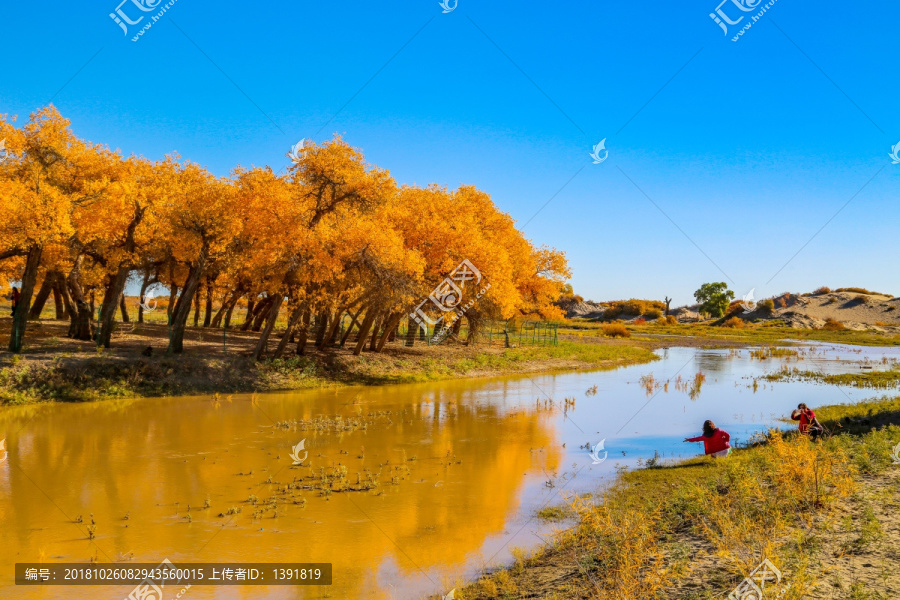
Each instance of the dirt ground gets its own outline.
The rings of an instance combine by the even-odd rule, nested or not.
[[[633,362],[653,359],[644,351],[634,352],[635,346],[611,352],[611,360],[589,361],[577,352],[544,352],[542,346],[506,350],[498,338],[493,345],[483,342],[467,346],[457,342],[433,346],[417,340],[412,348],[400,337],[386,344],[382,353],[365,351],[359,356],[352,356],[353,334],[344,348],[330,347],[319,353],[311,336],[303,356],[296,356],[294,345],[289,346],[282,361],[255,362],[252,357],[259,332],[188,327],[184,339],[184,354],[167,355],[168,329],[164,323],[119,323],[113,335],[110,349],[97,348],[95,342],[67,338],[68,321],[45,319],[29,322],[23,353],[15,356],[5,350],[11,325],[10,317],[1,317],[0,324],[0,385],[0,403],[21,403],[48,400],[81,401],[120,396],[150,396],[285,390],[340,385],[371,385],[592,368],[611,368],[625,363],[615,357],[619,353]],[[281,338],[276,328],[267,346],[270,357]]]

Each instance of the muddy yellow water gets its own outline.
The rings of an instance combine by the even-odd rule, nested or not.
[[[162,600],[330,598],[414,599],[449,591],[484,568],[510,562],[512,548],[538,548],[556,526],[535,518],[541,506],[561,504],[571,493],[595,490],[621,466],[638,467],[644,460],[696,455],[701,448],[681,441],[698,433],[705,418],[714,420],[738,444],[775,423],[801,401],[816,406],[872,396],[871,392],[794,381],[774,384],[755,378],[785,366],[835,372],[888,367],[900,359],[898,350],[815,346],[785,360],[754,359],[748,351],[673,349],[661,352],[659,361],[612,371],[556,374],[489,380],[291,393],[108,401],[88,404],[0,408],[0,439],[6,438],[7,455],[0,454],[0,599],[122,599],[135,586],[31,587],[13,585],[13,564],[31,562],[161,563],[316,562],[333,564],[333,585],[317,587],[195,586],[184,592],[168,587]]]
[[[326,587],[192,587],[183,598],[365,598],[412,597],[448,583],[472,565],[471,556],[485,552],[484,560],[501,547],[508,519],[518,510],[528,472],[557,470],[561,452],[554,448],[551,410],[521,410],[504,406],[502,385],[443,384],[436,389],[419,386],[270,395],[174,398],[11,409],[2,413],[10,456],[0,469],[0,526],[3,532],[0,563],[5,568],[2,598],[123,598],[129,587],[11,587],[11,567],[15,562],[114,561],[155,562],[327,562],[333,564],[334,584]],[[294,467],[291,448],[303,440],[302,464]],[[321,478],[341,471],[347,468],[343,479]],[[483,401],[493,393],[499,402]],[[484,548],[494,537],[496,548]]]

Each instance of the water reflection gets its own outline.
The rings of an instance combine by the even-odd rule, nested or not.
[[[672,348],[661,352],[661,361],[608,372],[587,372],[447,383],[272,394],[115,401],[78,405],[12,407],[0,410],[0,438],[6,435],[9,457],[0,466],[0,523],[6,544],[0,545],[0,598],[123,598],[130,590],[122,587],[28,588],[11,586],[12,563],[34,561],[133,560],[143,562],[333,562],[335,584],[329,588],[233,587],[194,586],[184,598],[414,598],[446,589],[485,566],[508,560],[512,546],[532,547],[553,528],[533,518],[541,505],[559,503],[566,494],[593,490],[622,464],[633,467],[657,454],[666,459],[692,455],[699,450],[680,441],[710,418],[742,442],[787,414],[799,401],[817,405],[864,398],[870,392],[786,381],[753,388],[753,378],[781,367],[793,358],[756,360],[748,352]],[[896,349],[819,348],[801,359],[830,370],[858,370],[860,360],[884,365],[884,357],[897,358]],[[319,473],[345,470],[350,483],[376,476],[380,485],[369,491],[322,493],[296,486]],[[584,446],[603,439],[610,458],[596,466]],[[303,438],[309,457],[295,468],[288,452]],[[699,372],[707,378],[692,400],[691,390]],[[644,383],[650,373],[660,385],[647,394]],[[87,539],[92,518],[96,525],[95,540]],[[685,386],[663,385],[681,378]]]

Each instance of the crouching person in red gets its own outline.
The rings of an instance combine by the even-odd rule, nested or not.
[[[725,457],[731,453],[730,440],[730,435],[722,429],[717,428],[713,421],[708,420],[703,423],[703,435],[692,438],[686,438],[684,442],[696,442],[703,441],[704,445],[705,454],[718,458]]]
[[[823,433],[824,429],[817,419],[813,410],[808,408],[805,403],[800,403],[797,409],[792,412],[791,419],[799,421],[799,431],[801,434],[810,435],[813,440],[817,439]]]

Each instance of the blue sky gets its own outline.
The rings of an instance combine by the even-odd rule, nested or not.
[[[896,22],[900,22],[900,4],[881,0],[861,6],[849,3],[778,1],[735,43],[709,18],[718,1],[648,2],[487,3],[462,0],[446,15],[435,0],[414,3],[210,2],[179,0],[135,43],[130,38],[149,17],[125,35],[109,16],[120,0],[83,3],[4,3],[0,32],[8,55],[0,82],[0,112],[23,117],[52,100],[82,137],[156,160],[172,150],[225,176],[236,164],[284,166],[289,147],[304,137],[322,141],[338,133],[403,183],[479,186],[517,220],[531,240],[567,251],[577,292],[594,299],[674,296],[676,305],[692,301],[692,292],[706,281],[726,281],[740,295],[755,287],[757,298],[786,291],[808,291],[819,286],[861,286],[900,295],[897,267],[900,165],[892,165],[887,153],[900,139]],[[594,165],[588,152],[604,137],[609,159]],[[746,14],[733,33],[757,11],[743,13],[729,0],[721,8],[732,20]],[[128,0],[121,8],[133,20],[142,13]]]

